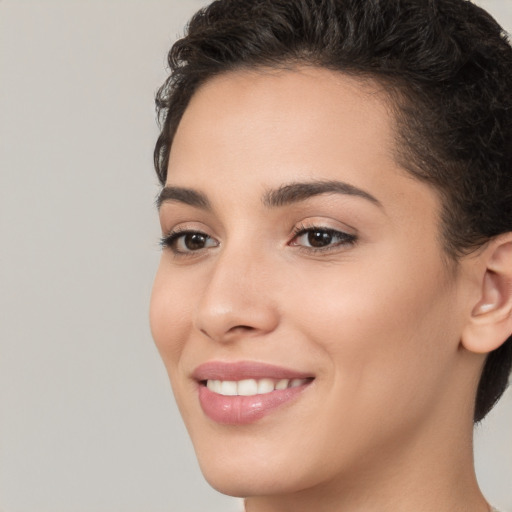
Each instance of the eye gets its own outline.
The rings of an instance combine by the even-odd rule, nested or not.
[[[186,230],[182,231],[175,231],[164,237],[161,241],[162,247],[168,247],[177,255],[189,254],[195,252],[205,249],[218,246],[218,242],[208,235],[199,231]]]
[[[315,251],[327,250],[346,245],[351,245],[355,243],[357,239],[357,236],[329,228],[321,227],[307,227],[300,226],[295,231],[293,240],[291,241],[290,245],[295,246],[299,246],[303,248]]]

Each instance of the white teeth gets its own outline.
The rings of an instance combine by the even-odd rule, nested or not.
[[[238,394],[238,386],[236,381],[221,381],[221,385],[220,394],[227,396],[234,396]]]
[[[306,380],[304,379],[293,379],[290,384],[289,387],[294,388],[292,387],[297,387],[302,385],[305,384]]]
[[[258,382],[254,379],[245,379],[247,380],[242,380],[238,382],[238,395],[245,396],[250,396],[258,394]],[[273,391],[273,385],[272,388]]]
[[[271,379],[262,379],[258,381],[257,386],[257,394],[263,394],[271,392],[275,389],[275,384],[273,380]]]
[[[285,389],[288,387],[289,383],[289,379],[281,379],[276,383],[275,388],[276,390],[280,390]]]
[[[208,380],[207,383],[207,388],[216,393],[220,393],[221,391],[221,381],[219,380]]]
[[[260,394],[266,394],[276,390],[282,390],[301,386],[307,383],[309,379],[283,379],[277,380],[266,378],[262,379],[246,379],[238,381],[207,380],[206,385],[208,389],[215,393],[227,396],[252,396]]]

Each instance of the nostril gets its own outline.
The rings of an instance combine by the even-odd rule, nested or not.
[[[218,336],[213,332],[209,332],[208,329],[202,328],[201,327],[200,332],[210,339],[214,340],[219,339],[223,339],[226,341],[233,337],[232,336],[249,334],[258,331],[257,327],[253,327],[248,325],[235,325],[224,332]]]
[[[228,297],[229,302],[224,298],[215,296],[214,291],[210,290],[210,295],[206,294],[197,306],[194,316],[194,329],[213,341],[232,341],[236,338],[268,333],[274,330],[279,322],[279,315],[276,307],[260,296],[256,297],[241,296],[237,295],[236,300]]]
[[[251,326],[243,325],[239,325],[231,328],[230,331],[236,330],[240,330],[249,331],[255,330],[255,328]]]
[[[201,328],[200,331],[203,334],[207,337],[213,339],[210,335],[205,329]]]
[[[247,334],[258,330],[254,327],[245,325],[236,325],[228,330],[225,335],[243,334]]]

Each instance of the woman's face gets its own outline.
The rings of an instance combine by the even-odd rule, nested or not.
[[[405,172],[394,160],[394,122],[382,92],[375,87],[327,70],[306,67],[292,71],[239,71],[214,78],[196,92],[181,121],[171,149],[166,187],[161,197],[160,216],[164,245],[151,303],[151,328],[204,474],[213,486],[228,494],[249,496],[293,492],[365,474],[370,478],[371,472],[433,439],[433,425],[452,408],[460,336],[468,306],[464,301],[464,279],[450,270],[443,257],[439,232],[439,202],[437,193]]]

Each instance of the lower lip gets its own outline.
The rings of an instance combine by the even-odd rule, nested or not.
[[[288,403],[301,394],[310,383],[304,385],[252,396],[226,396],[215,393],[210,390],[204,385],[200,385],[199,390],[199,399],[201,407],[206,416],[218,423],[229,425],[243,425],[252,423],[262,418],[276,409]]]

